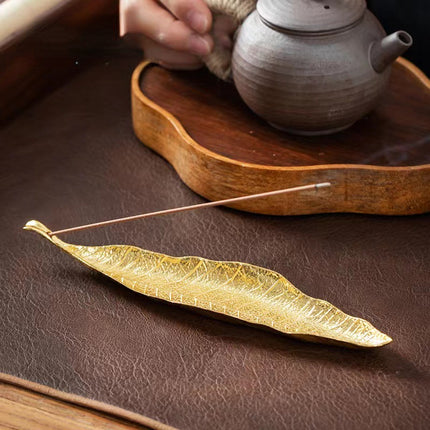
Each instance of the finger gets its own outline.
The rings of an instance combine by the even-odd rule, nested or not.
[[[209,8],[203,0],[160,0],[161,3],[176,17],[187,24],[191,28],[201,34],[207,33],[210,29],[212,24],[212,15]]]
[[[185,69],[189,70],[201,67],[203,63],[199,57],[190,54],[169,49],[148,38],[143,38],[140,44],[144,51],[145,58],[160,64],[167,68],[178,69]]]
[[[237,24],[230,16],[222,15],[216,18],[213,25],[213,35],[216,41],[222,45],[225,49],[231,49],[233,45],[232,39],[235,32],[237,28]]]
[[[128,28],[130,19],[129,20],[128,12],[130,9],[130,0],[120,0],[119,5],[119,16],[120,20],[119,31],[119,35],[122,37],[129,32]]]
[[[209,54],[213,47],[213,43],[212,38],[208,35],[200,35],[194,32],[183,22],[178,20],[166,10],[159,6],[152,0],[140,0],[138,7],[134,7],[134,13],[132,18],[132,22],[129,22],[128,31],[144,34],[158,43],[174,50],[186,51],[201,56]]]

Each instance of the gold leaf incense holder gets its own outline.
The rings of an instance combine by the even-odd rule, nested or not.
[[[29,221],[24,228],[35,231],[78,260],[138,293],[172,303],[183,305],[237,319],[243,322],[266,327],[305,340],[367,348],[378,347],[391,343],[392,339],[379,331],[367,321],[346,314],[328,302],[307,296],[292,285],[285,277],[271,270],[240,262],[219,262],[197,257],[173,257],[126,245],[92,246],[83,246],[64,243],[39,221]]]

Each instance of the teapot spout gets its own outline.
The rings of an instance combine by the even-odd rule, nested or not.
[[[400,56],[412,46],[413,40],[411,36],[405,31],[399,31],[387,36],[380,41],[372,43],[370,50],[370,62],[372,66],[377,73],[381,73]]]

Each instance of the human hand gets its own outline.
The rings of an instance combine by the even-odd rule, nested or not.
[[[212,51],[214,43],[212,37],[209,33],[212,26],[212,15],[204,0],[120,0],[120,32],[122,36],[128,33],[133,34],[138,37],[138,43],[144,51],[146,57],[170,68],[181,69],[192,69],[200,67],[202,63],[201,58],[207,55]]]

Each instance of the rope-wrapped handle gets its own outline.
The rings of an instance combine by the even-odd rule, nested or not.
[[[212,12],[214,17],[214,22],[222,16],[230,16],[239,27],[245,19],[255,8],[257,0],[205,0]],[[204,58],[205,63],[209,70],[221,79],[226,80],[230,79],[231,75],[231,50],[225,47],[214,35],[215,44],[213,52]]]

